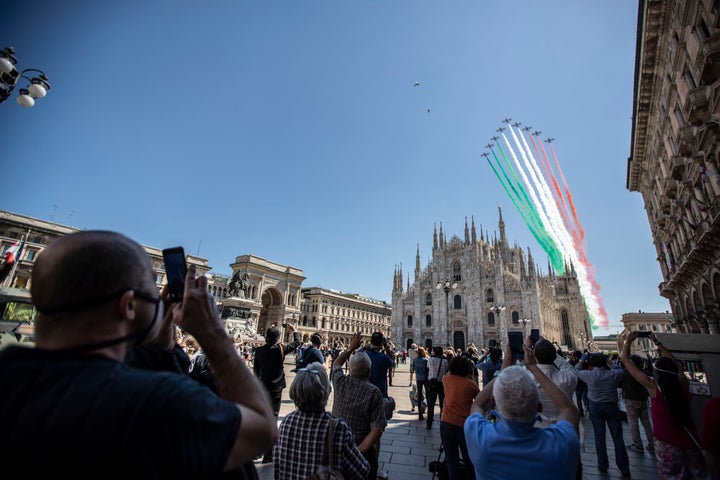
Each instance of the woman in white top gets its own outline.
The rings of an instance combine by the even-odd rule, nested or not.
[[[440,413],[441,415],[444,401],[444,390],[442,382],[443,376],[447,373],[448,367],[448,361],[444,356],[442,347],[433,347],[431,351],[431,355],[428,361],[428,379],[426,383],[427,401],[428,405],[426,425],[426,429],[431,429],[434,417],[434,410],[436,402],[439,396],[439,403]]]

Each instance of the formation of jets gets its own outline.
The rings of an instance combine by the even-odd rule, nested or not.
[[[520,128],[522,124],[521,122],[517,122],[511,123],[513,119],[509,118],[504,118],[502,122],[507,125],[513,124],[511,125],[516,128]],[[532,132],[533,137],[534,136],[539,138],[543,131],[536,130]],[[532,129],[532,127],[526,126],[520,129],[529,133]],[[498,136],[492,136],[491,139],[496,144],[500,137]],[[486,149],[492,150],[494,144],[490,143],[485,146]],[[548,138],[543,141],[547,143],[551,143],[556,139],[552,138]],[[499,127],[496,132],[502,133],[507,127]],[[487,158],[490,155],[486,152],[481,154],[482,156]]]

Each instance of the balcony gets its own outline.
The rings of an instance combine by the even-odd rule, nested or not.
[[[670,175],[673,180],[680,181],[684,178],[685,174],[687,159],[686,157],[679,155],[672,157]]]
[[[702,86],[689,91],[688,94],[685,107],[685,111],[688,112],[688,123],[694,126],[698,126],[702,124],[709,108],[709,102],[712,92],[711,86]]]
[[[712,84],[717,79],[720,72],[720,34],[716,34],[711,37],[703,44],[699,60],[703,62],[700,79],[701,84]]]
[[[687,125],[681,128],[678,140],[679,140],[678,153],[684,156],[690,156],[694,153],[695,143],[695,139],[697,131],[697,127]]]

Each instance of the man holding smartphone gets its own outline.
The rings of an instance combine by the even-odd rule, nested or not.
[[[0,352],[0,390],[0,421],[7,428],[0,440],[0,455],[7,478],[39,478],[63,472],[79,478],[130,478],[142,473],[143,478],[217,478],[225,471],[235,471],[274,444],[277,437],[277,426],[264,389],[238,355],[217,314],[204,276],[197,277],[194,265],[188,268],[182,301],[170,303],[167,287],[158,295],[153,264],[141,245],[125,236],[111,231],[78,231],[54,241],[38,255],[32,274],[32,301],[38,310],[35,348],[9,347]],[[156,346],[171,357],[176,344],[175,325],[179,325],[199,342],[209,360],[220,395],[179,373],[144,370],[125,364],[126,355],[135,345],[153,338]],[[16,461],[28,457],[27,445],[33,445],[32,462]]]

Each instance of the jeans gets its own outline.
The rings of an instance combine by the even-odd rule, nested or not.
[[[439,398],[439,404],[440,412],[442,412],[443,405],[444,401],[444,388],[441,382],[438,382],[437,388],[438,392],[427,391],[427,401],[428,405],[427,416],[427,423],[431,425],[434,419],[434,415],[435,405]]]
[[[426,380],[417,380],[417,393],[418,411],[420,416],[425,412],[425,408],[423,404],[425,397],[425,388]]]
[[[446,457],[448,469],[448,479],[461,479],[459,470],[460,454],[462,454],[463,461],[465,464],[465,476],[471,480],[475,480],[474,468],[471,462],[468,452],[463,427],[446,422],[440,421],[440,436],[442,444]]]
[[[585,410],[589,410],[588,404],[589,400],[587,394],[588,390],[587,389],[587,385],[583,382],[581,386],[579,381],[575,391],[576,404],[581,415],[583,415]]]
[[[617,402],[596,402],[589,400],[589,407],[590,419],[592,423],[594,432],[594,438],[598,461],[598,467],[603,470],[607,470],[609,463],[606,445],[606,432],[605,427],[606,423],[610,432],[614,445],[616,464],[623,475],[630,475],[629,466],[629,461],[623,438],[621,414]]]
[[[638,447],[643,448],[642,440],[640,435],[639,422],[642,423],[649,446],[653,444],[653,434],[649,416],[649,406],[647,400],[636,400],[626,399],[625,402],[626,403],[627,417],[631,435],[634,444]]]

